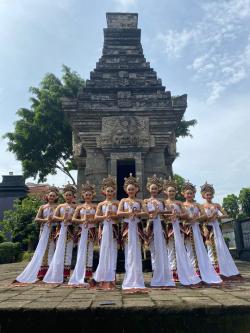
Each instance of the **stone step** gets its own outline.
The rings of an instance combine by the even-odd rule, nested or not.
[[[17,286],[11,283],[24,268],[27,263],[20,263],[0,265],[0,333],[22,332],[31,333],[58,332],[62,333],[75,332],[80,333],[105,331],[119,333],[147,332],[196,333],[250,333],[250,266],[248,262],[236,261],[237,265],[245,280],[226,283],[222,286],[214,288],[204,285],[199,288],[189,288],[178,285],[174,288],[167,290],[148,288],[147,293],[129,294],[121,290],[121,284],[123,280],[124,274],[117,274],[117,288],[113,291],[107,291],[95,289],[75,288],[70,287],[66,284],[60,285],[45,285],[40,283],[36,284]],[[146,286],[148,287],[151,279],[151,273],[144,273]]]

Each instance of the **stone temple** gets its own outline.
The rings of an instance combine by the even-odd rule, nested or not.
[[[109,174],[117,178],[118,192],[116,198],[120,199],[124,194],[122,188],[124,177],[128,176],[130,172],[140,179],[142,191],[138,197],[147,195],[145,186],[147,177],[156,174],[160,177],[169,177],[172,173],[172,164],[176,157],[176,146],[175,129],[181,120],[187,106],[187,95],[177,96],[171,96],[171,92],[166,90],[156,73],[145,59],[141,42],[141,31],[138,27],[138,13],[107,13],[107,28],[104,28],[104,44],[101,59],[96,63],[96,67],[90,74],[90,79],[86,81],[86,87],[81,91],[76,99],[63,99],[63,110],[68,114],[73,130],[73,149],[78,168],[78,185],[88,180],[98,187],[104,177]],[[98,193],[97,200],[101,199]]]

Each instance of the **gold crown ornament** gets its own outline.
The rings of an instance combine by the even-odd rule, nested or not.
[[[190,190],[194,193],[196,193],[196,189],[195,185],[193,185],[189,180],[185,182],[182,186],[182,194],[183,194],[188,190]]]
[[[49,186],[48,191],[48,193],[53,192],[58,196],[59,196],[59,188],[57,188],[57,187],[53,185],[54,186]]]
[[[169,179],[164,180],[163,187],[164,191],[166,191],[169,187],[173,187],[177,192],[177,184],[174,179],[173,180],[170,176]]]
[[[111,176],[112,175],[108,175],[108,177],[107,178],[103,178],[101,189],[102,193],[106,193],[105,192],[108,187],[112,187],[115,191],[116,189],[116,178]]]
[[[77,191],[77,190],[75,186],[69,183],[63,187],[63,193],[70,192],[72,192],[73,196]]]
[[[151,185],[155,184],[158,188],[158,193],[160,193],[162,191],[163,187],[163,182],[162,178],[157,178],[156,174],[155,173],[152,177],[148,177],[147,180],[147,182],[146,187],[149,192],[150,190]]]
[[[128,186],[129,185],[133,185],[138,189],[138,193],[140,191],[139,178],[133,177],[132,172],[131,174],[130,172],[129,177],[125,177],[124,180],[124,187],[123,185],[125,192]]]
[[[205,185],[204,183],[201,187],[201,194],[203,195],[208,192],[211,192],[214,196],[215,190],[212,184],[208,184],[206,180]]]
[[[95,191],[95,185],[89,183],[91,182],[87,181],[86,182],[86,183],[81,186],[82,193],[91,192],[93,196],[96,194]]]

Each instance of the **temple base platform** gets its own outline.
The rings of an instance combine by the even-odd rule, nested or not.
[[[121,284],[123,277],[122,273],[117,274],[117,289],[111,291],[69,287],[65,284],[61,285],[46,285],[39,283],[31,285],[16,285],[11,283],[24,267],[26,263],[5,264],[0,266],[0,333],[21,332],[30,332],[34,333],[47,332],[100,332],[104,330],[108,332],[163,332],[180,333],[185,332],[196,333],[250,333],[250,263],[237,261],[237,265],[244,279],[243,281],[225,282],[221,287],[202,286],[198,288],[190,288],[179,286],[166,290],[162,289],[148,288],[147,293],[129,293],[121,290]],[[149,287],[151,273],[145,273],[146,283]]]

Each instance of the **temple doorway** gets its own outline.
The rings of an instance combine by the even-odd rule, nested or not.
[[[126,194],[124,190],[123,191],[124,178],[129,176],[129,175],[131,172],[134,177],[135,175],[135,160],[133,159],[125,159],[123,160],[117,160],[117,199],[120,200],[125,197],[126,197]]]

